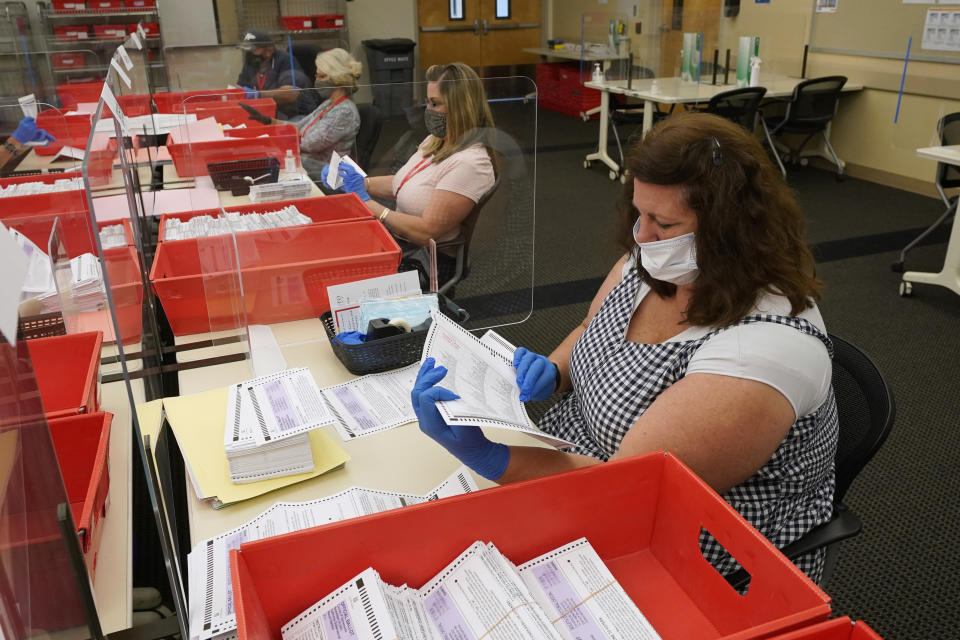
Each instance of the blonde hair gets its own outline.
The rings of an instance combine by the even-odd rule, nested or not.
[[[433,163],[439,163],[454,153],[472,145],[481,138],[482,129],[494,129],[494,123],[482,82],[472,68],[460,61],[448,64],[430,66],[426,72],[427,82],[437,82],[440,93],[446,105],[446,115],[447,137],[453,141],[450,145],[445,145],[443,139],[431,136],[421,149],[424,156],[434,155]]]
[[[340,47],[320,52],[315,59],[317,70],[327,76],[330,82],[336,86],[348,89],[352,94],[357,88],[357,81],[362,73],[362,64],[358,61],[348,52]]]

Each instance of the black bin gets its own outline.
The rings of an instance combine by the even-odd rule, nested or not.
[[[404,109],[411,105],[413,98],[412,88],[415,44],[412,40],[404,38],[362,40],[366,52],[372,87],[373,101],[385,116],[402,115]]]

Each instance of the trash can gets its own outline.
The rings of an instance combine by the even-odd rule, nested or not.
[[[372,86],[373,102],[385,116],[403,115],[404,109],[411,105],[413,98],[412,84],[413,78],[414,56],[413,51],[415,44],[412,40],[404,38],[394,38],[390,39],[370,39],[361,41],[366,51]]]

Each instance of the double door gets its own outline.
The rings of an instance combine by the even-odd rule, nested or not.
[[[704,38],[702,51],[705,61],[712,61],[713,49],[717,47],[719,30],[723,12],[723,0],[662,0],[661,47],[659,76],[670,77],[678,75],[682,45],[682,33],[687,32],[702,33]]]
[[[418,0],[419,42],[420,63],[422,67],[459,61],[475,68],[535,63],[537,56],[522,52],[524,48],[540,47],[541,11],[541,0]]]

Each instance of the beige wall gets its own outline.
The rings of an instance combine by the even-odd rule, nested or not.
[[[370,84],[370,77],[367,68],[366,54],[361,42],[366,39],[401,37],[417,41],[416,22],[416,0],[354,0],[347,3],[347,22],[349,26],[350,52],[364,64],[364,73],[360,84]],[[362,88],[355,98],[360,102],[369,102],[371,98],[369,89]]]
[[[581,35],[581,21],[585,13],[605,13],[612,17],[619,17],[626,22],[631,43],[631,49],[635,55],[635,64],[656,68],[659,60],[659,19],[661,0],[609,0],[605,3],[598,0],[549,0],[545,6],[545,20],[548,37],[573,42],[579,42]],[[586,40],[598,40],[606,34],[605,25],[601,21],[598,25],[584,32]],[[642,24],[642,33],[637,36],[634,31],[634,24],[638,21]]]

